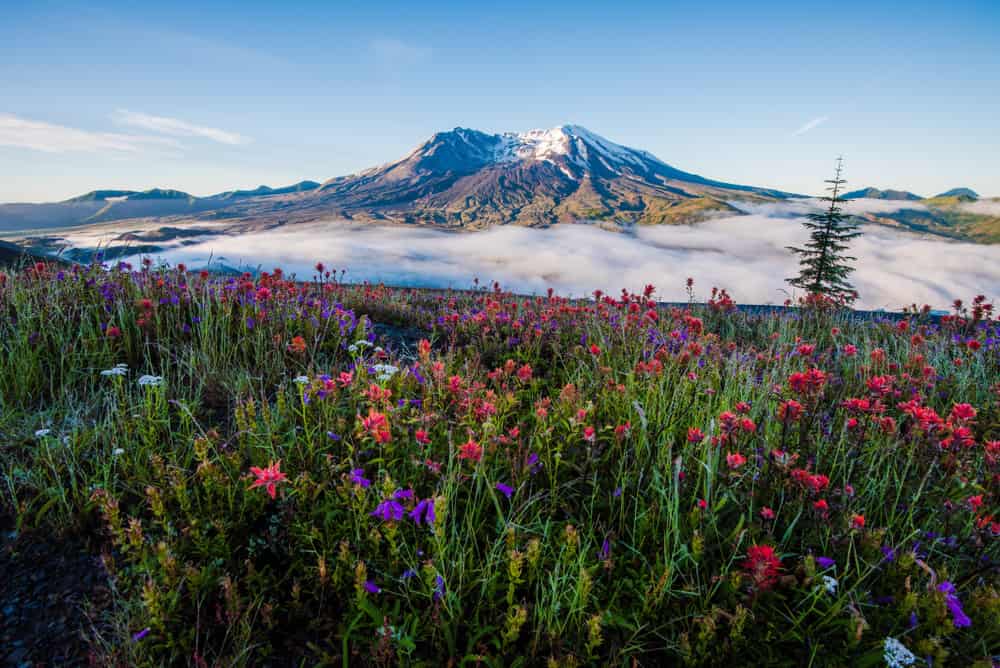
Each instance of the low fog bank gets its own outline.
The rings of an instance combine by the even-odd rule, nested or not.
[[[807,235],[797,218],[755,214],[687,226],[637,227],[619,234],[590,225],[559,225],[545,230],[506,226],[480,232],[458,233],[399,226],[364,226],[338,222],[318,223],[232,237],[221,236],[158,253],[156,257],[171,264],[183,262],[191,267],[222,266],[268,270],[278,266],[303,278],[312,277],[317,260],[329,267],[347,270],[346,281],[369,281],[408,286],[469,288],[477,277],[482,284],[496,279],[506,288],[525,293],[540,293],[551,287],[563,294],[583,296],[597,289],[616,292],[624,287],[634,291],[651,282],[661,300],[685,300],[684,279],[694,277],[697,297],[704,300],[712,286],[726,287],[739,303],[781,303],[790,295],[784,279],[797,273],[797,260],[785,247],[802,243]],[[866,226],[865,235],[855,241],[850,253],[858,258],[853,280],[861,295],[858,307],[895,310],[914,302],[946,309],[954,298],[968,299],[981,292],[992,298],[1000,295],[1000,247],[946,241],[875,226]]]
[[[1000,198],[963,203],[961,206],[962,210],[974,214],[992,216],[1000,216]]]
[[[826,210],[830,204],[819,198],[796,198],[782,201],[760,203],[740,201],[730,201],[730,205],[743,212],[779,218],[796,218],[811,213],[818,213]],[[887,214],[905,210],[927,211],[926,206],[918,201],[906,200],[887,200],[864,198],[845,200],[839,205],[844,213],[859,216],[865,214]]]

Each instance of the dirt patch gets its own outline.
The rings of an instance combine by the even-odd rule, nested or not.
[[[93,555],[80,538],[47,536],[40,533],[19,534],[12,529],[10,523],[0,518],[0,648],[0,666],[26,668],[41,666],[84,666],[95,665],[84,633],[91,625],[85,612],[107,610],[112,599],[107,576],[99,558]]]
[[[399,353],[402,358],[416,358],[417,345],[421,339],[430,339],[429,333],[425,330],[412,326],[401,327],[389,324],[377,322],[370,323],[380,343],[389,350]]]

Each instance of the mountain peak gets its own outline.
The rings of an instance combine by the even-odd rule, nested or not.
[[[967,187],[960,187],[958,188],[954,188],[938,195],[937,197],[953,197],[966,198],[974,200],[980,199],[978,193]]]
[[[492,134],[469,128],[457,127],[449,131],[436,133],[408,156],[434,157],[435,164],[447,156],[455,163],[466,164],[473,170],[491,164],[525,162],[545,162],[572,163],[584,169],[592,157],[603,158],[607,167],[613,170],[612,163],[630,162],[637,166],[644,161],[659,161],[650,154],[617,144],[579,125],[564,124],[547,129],[534,129],[522,132],[508,132]]]

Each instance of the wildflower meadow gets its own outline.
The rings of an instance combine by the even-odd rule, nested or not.
[[[1000,321],[983,296],[940,317],[916,306],[895,318],[816,306],[743,312],[722,289],[703,303],[658,304],[654,288],[571,300],[557,295],[520,296],[499,288],[441,291],[344,284],[322,264],[307,278],[279,271],[227,276],[152,265],[68,266],[40,263],[0,273],[0,509],[19,533],[83,537],[105,568],[114,599],[88,637],[96,666],[585,666],[589,665],[992,666],[1000,656]]]

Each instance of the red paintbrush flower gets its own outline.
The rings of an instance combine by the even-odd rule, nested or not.
[[[253,467],[249,468],[251,472],[257,479],[252,483],[249,489],[264,487],[272,499],[276,498],[277,483],[288,481],[287,475],[280,471],[281,459],[276,462],[271,462],[267,468]]]
[[[977,413],[976,409],[968,403],[959,403],[954,405],[949,418],[954,421],[968,421],[973,419],[976,417]]]
[[[389,422],[385,414],[370,408],[367,416],[361,419],[363,428],[380,444],[384,444],[391,441],[391,434]]]
[[[779,404],[778,411],[778,417],[782,422],[798,420],[801,416],[803,409],[802,404],[795,400],[791,399]]]
[[[301,354],[305,352],[307,348],[306,340],[301,336],[295,336],[288,345],[288,350],[293,353],[297,354]]]
[[[768,590],[774,586],[781,571],[782,566],[780,558],[776,554],[774,548],[767,545],[755,545],[748,548],[747,557],[743,564],[744,571],[751,579],[755,588],[762,591]]]
[[[477,462],[481,461],[483,453],[483,449],[482,446],[470,438],[467,442],[459,446],[459,459],[465,459]]]

